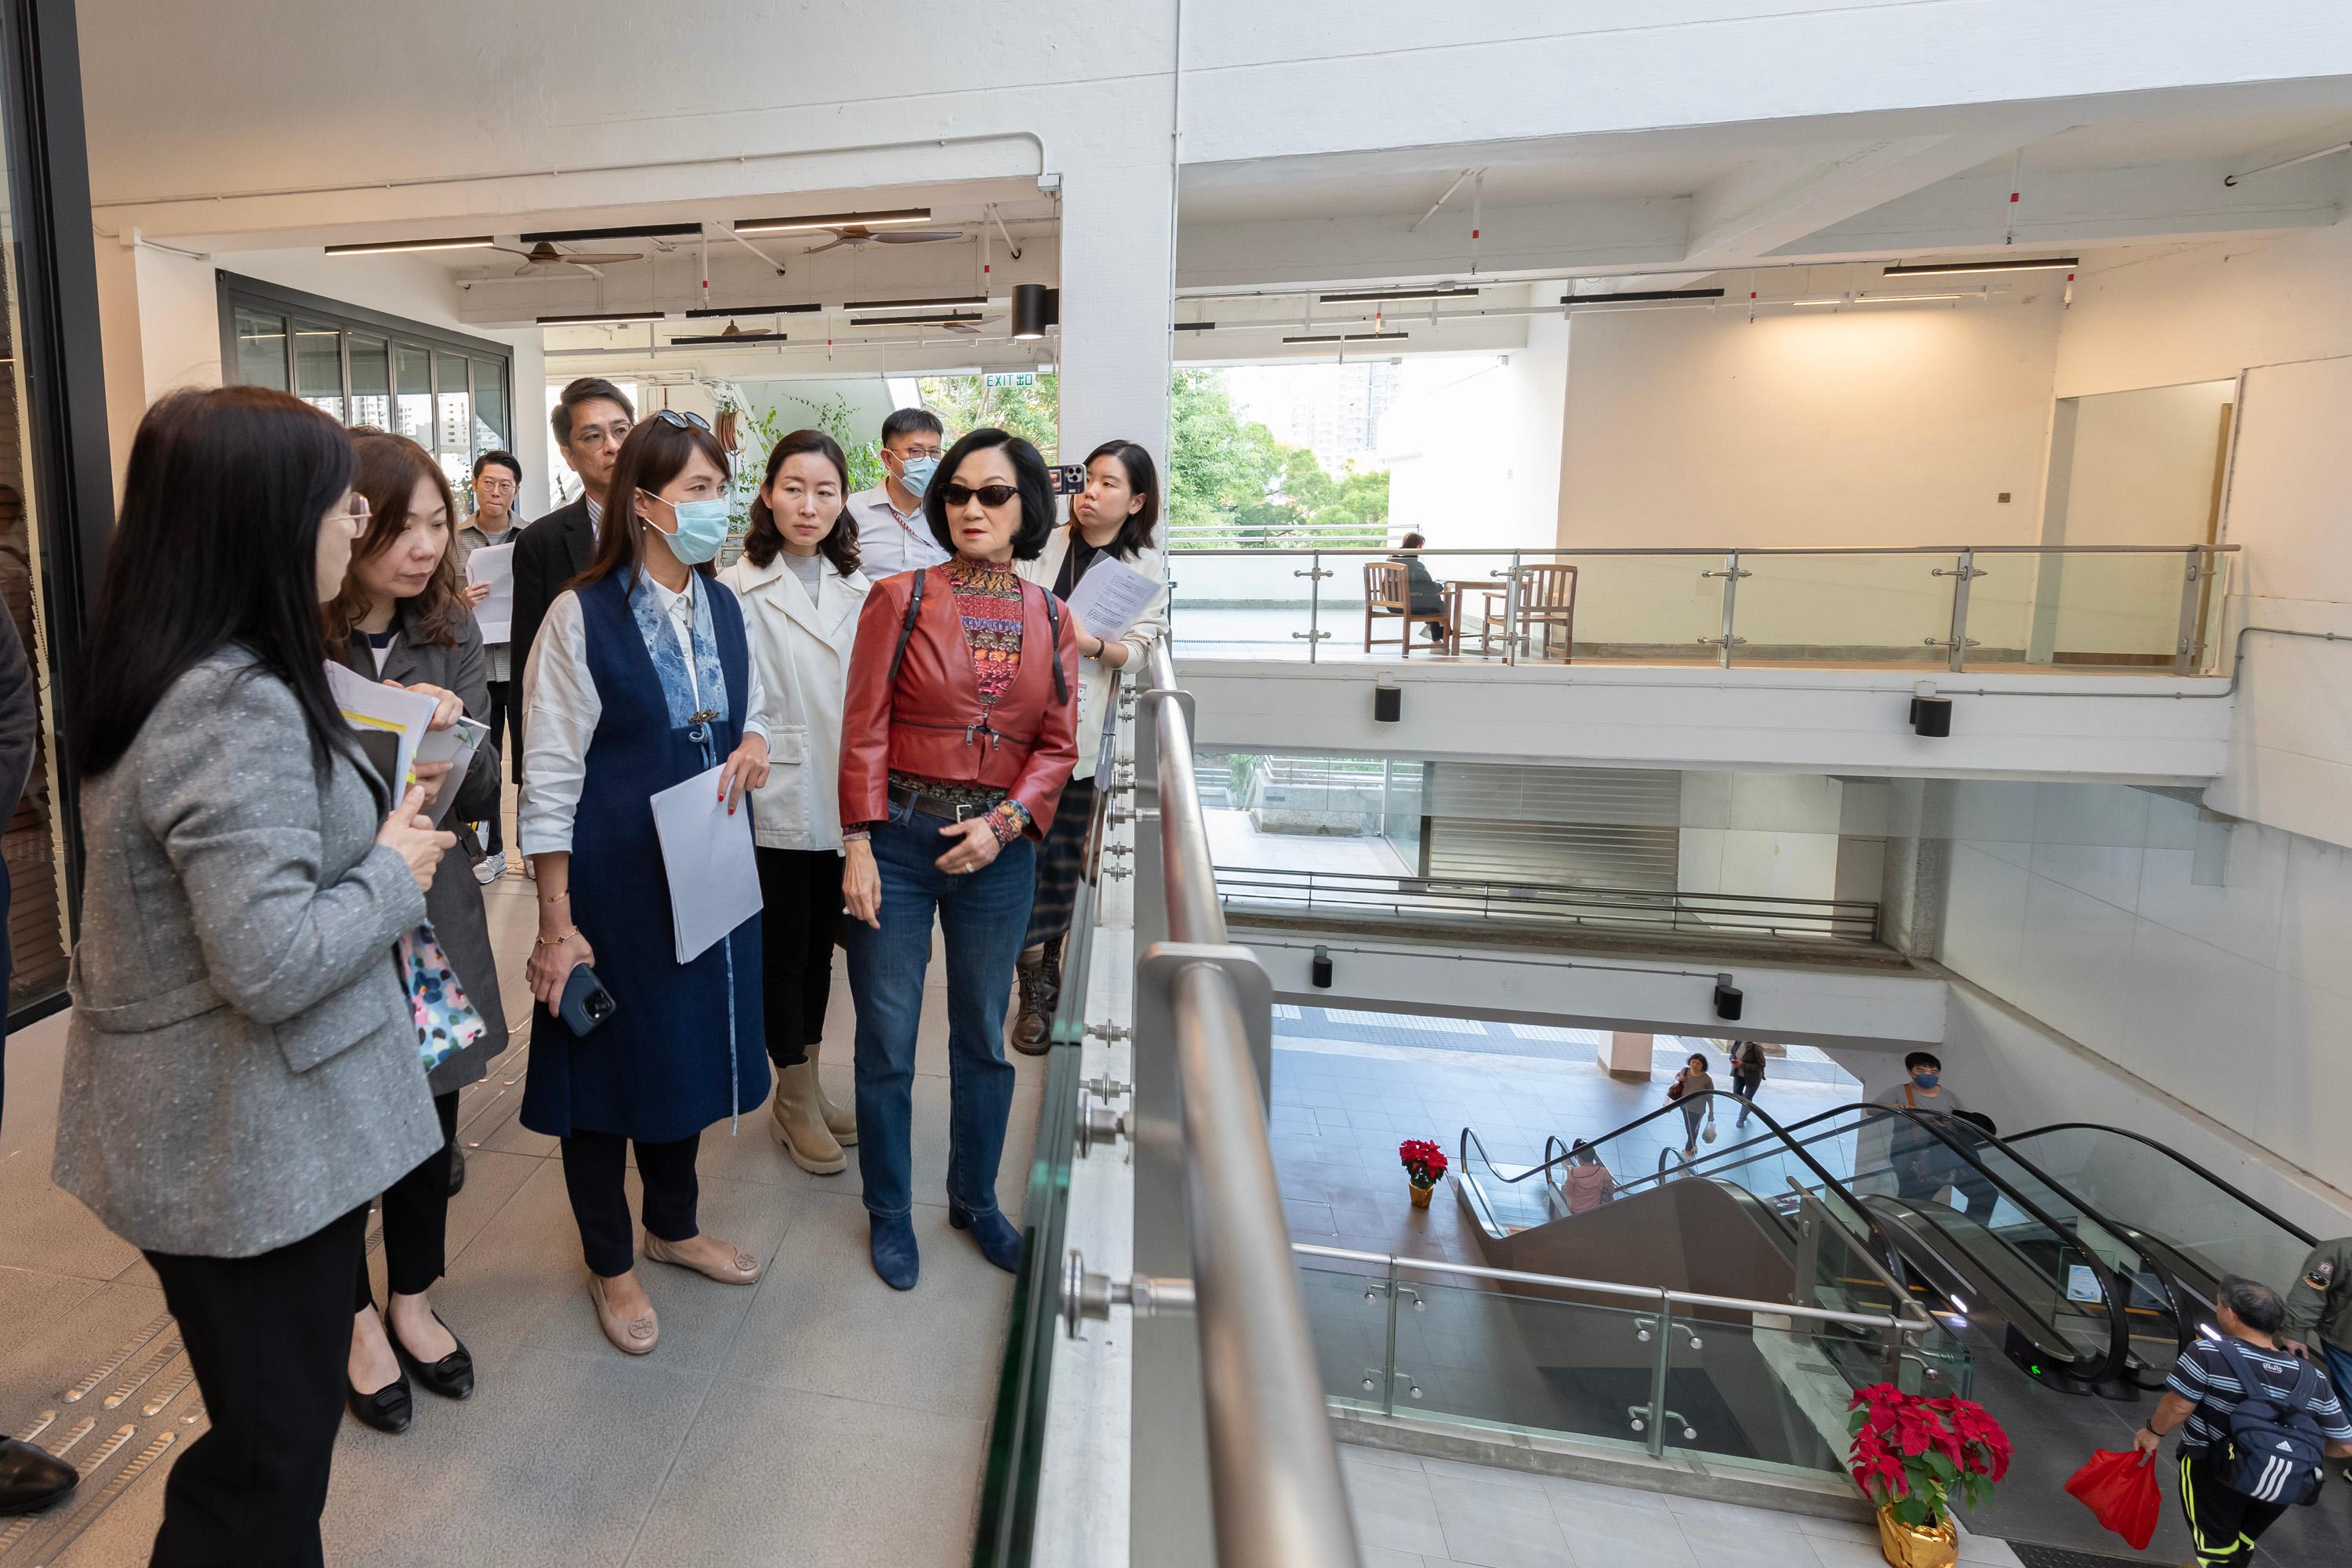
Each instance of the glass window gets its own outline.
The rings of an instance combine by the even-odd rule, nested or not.
[[[351,424],[392,428],[389,346],[385,339],[353,333],[349,336],[351,397]]]
[[[495,362],[478,360],[472,362],[474,403],[474,455],[492,449],[509,449],[503,384],[503,367]]]
[[[287,318],[239,306],[235,321],[237,349],[236,378],[240,383],[271,387],[281,391],[289,390],[287,359]]]
[[[336,328],[299,320],[295,324],[295,345],[296,395],[341,422],[344,418],[343,375],[341,357],[341,333]]]
[[[461,355],[437,352],[433,355],[437,410],[435,438],[431,443],[453,485],[465,490],[468,483],[472,453],[472,407],[468,361]]]
[[[431,362],[428,351],[402,344],[396,348],[397,380],[395,432],[429,447],[433,445]]]

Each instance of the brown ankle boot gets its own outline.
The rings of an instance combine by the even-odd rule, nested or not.
[[[1050,1031],[1055,1002],[1055,984],[1049,973],[1049,952],[1043,946],[1024,951],[1015,968],[1019,989],[1018,1007],[1010,1031],[1011,1043],[1016,1050],[1031,1056],[1044,1055],[1050,1047]]]

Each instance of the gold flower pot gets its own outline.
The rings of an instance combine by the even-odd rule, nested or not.
[[[1412,1205],[1417,1208],[1426,1209],[1430,1205],[1433,1186],[1425,1186],[1415,1184],[1409,1184]]]
[[[1956,1529],[1948,1515],[1931,1530],[1911,1527],[1895,1519],[1892,1507],[1881,1507],[1876,1513],[1883,1556],[1893,1568],[1952,1568],[1958,1559]]]

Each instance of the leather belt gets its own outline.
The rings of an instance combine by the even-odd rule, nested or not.
[[[995,808],[996,802],[982,805],[954,801],[894,783],[887,785],[887,798],[892,804],[906,806],[919,813],[951,822],[960,822],[984,816]]]

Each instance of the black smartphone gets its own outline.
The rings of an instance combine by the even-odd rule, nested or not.
[[[576,1036],[585,1036],[617,1012],[617,1004],[587,964],[575,965],[567,978],[557,1013]]]
[[[1083,465],[1055,465],[1049,471],[1053,494],[1058,495],[1074,495],[1086,489],[1087,471]]]

